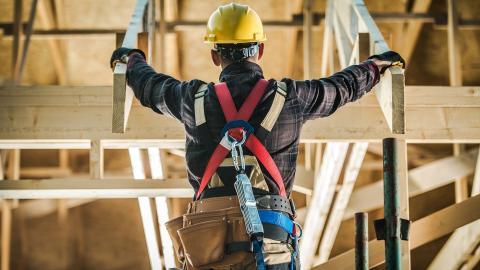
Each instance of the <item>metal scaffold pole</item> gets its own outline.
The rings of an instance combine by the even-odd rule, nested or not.
[[[355,260],[356,270],[369,270],[368,253],[368,213],[355,213]]]
[[[385,241],[385,247],[386,269],[401,269],[401,256],[400,233],[400,217],[399,182],[396,172],[396,167],[397,163],[395,159],[395,153],[396,151],[394,138],[385,138],[383,142],[384,192],[384,202],[385,230],[386,234]]]

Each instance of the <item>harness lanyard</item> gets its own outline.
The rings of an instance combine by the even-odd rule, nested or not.
[[[231,153],[234,166],[237,174],[234,185],[239,201],[240,208],[244,219],[247,233],[250,237],[255,258],[257,269],[264,270],[266,269],[262,248],[264,231],[263,227],[256,204],[256,202],[250,180],[245,173],[245,160],[243,154],[242,146],[245,142],[247,136],[246,131],[242,129],[242,140],[237,142],[237,139],[229,135],[228,130],[224,135],[231,147]]]

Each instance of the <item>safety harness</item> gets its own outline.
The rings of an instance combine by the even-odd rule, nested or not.
[[[295,261],[298,243],[297,227],[301,228],[292,220],[293,216],[289,217],[281,212],[269,210],[258,210],[256,200],[253,193],[249,178],[245,175],[245,160],[242,148],[243,144],[264,167],[273,179],[278,187],[280,196],[288,200],[282,177],[276,164],[262,142],[272,129],[283,107],[287,91],[285,83],[278,82],[273,102],[266,116],[261,123],[260,127],[256,132],[248,122],[265,92],[268,82],[261,78],[256,84],[238,111],[226,83],[220,83],[213,85],[227,123],[220,133],[222,139],[215,149],[207,164],[195,198],[198,200],[210,181],[212,177],[230,152],[232,153],[232,161],[237,172],[235,187],[244,219],[247,231],[251,239],[251,243],[240,242],[231,244],[227,249],[231,251],[242,250],[252,251],[256,260],[257,269],[266,269],[262,249],[264,233],[263,228],[270,224],[278,227],[288,235],[288,241],[293,248],[290,268],[295,270]],[[195,121],[201,136],[206,136],[209,131],[206,124],[204,108],[204,97],[208,88],[207,85],[202,85],[195,94]]]
[[[215,149],[208,163],[206,168],[196,195],[196,199],[199,199],[201,194],[207,186],[211,178],[219,167],[223,160],[227,157],[231,150],[231,147],[225,134],[228,130],[230,135],[238,139],[241,138],[241,129],[247,129],[247,137],[245,145],[262,164],[273,179],[278,187],[281,196],[287,197],[282,177],[273,159],[263,144],[258,137],[265,138],[273,127],[283,107],[285,101],[286,91],[286,85],[282,82],[277,82],[277,88],[271,108],[262,122],[259,130],[253,133],[253,128],[248,121],[263,95],[268,84],[268,80],[260,79],[244,102],[239,111],[236,110],[236,107],[226,83],[215,84],[214,88],[227,122],[221,133],[222,139]],[[200,87],[195,96],[195,118],[197,126],[201,135],[209,132],[206,123],[204,108],[204,97],[208,87],[205,85]]]

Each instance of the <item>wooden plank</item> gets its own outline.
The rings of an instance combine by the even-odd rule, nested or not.
[[[138,198],[139,207],[145,236],[147,249],[150,261],[151,269],[162,269],[162,262],[161,262],[156,230],[155,228],[153,215],[152,212],[152,206],[149,197],[142,196]],[[129,148],[129,153],[131,164],[133,176],[136,181],[141,182],[145,179],[145,170],[143,164],[141,153],[139,148]]]
[[[410,248],[413,249],[444,236],[459,228],[476,220],[480,219],[480,211],[477,211],[480,203],[480,194],[460,203],[450,206],[418,220],[412,223],[410,232],[411,246]],[[312,270],[334,269],[339,270],[355,269],[355,252],[353,249],[339,255],[325,263],[312,268]],[[383,241],[373,240],[369,242],[369,264],[371,268],[380,265],[384,262],[384,245]]]
[[[53,66],[55,70],[59,84],[64,86],[68,82],[65,62],[64,61],[64,49],[60,40],[48,39],[47,41],[49,48],[49,53],[51,54]],[[38,21],[40,26],[44,29],[48,30],[56,28],[56,24],[54,20],[53,9],[51,5],[50,1],[40,0],[38,6]],[[58,8],[61,13],[60,6]]]
[[[89,167],[90,175],[92,179],[101,179],[103,178],[104,170],[104,163],[103,146],[101,141],[99,140],[92,140],[91,143],[89,159]]]
[[[1,254],[0,258],[1,262],[0,269],[3,270],[10,270],[10,245],[11,239],[12,223],[11,202],[7,200],[1,200],[0,203],[2,204],[1,237]],[[3,183],[8,180],[4,180]]]
[[[160,116],[148,109],[133,105],[132,112],[136,119],[127,130],[126,134],[112,134],[109,122],[111,115],[111,92],[108,87],[43,87],[0,88],[0,140],[18,140],[22,139],[59,140],[105,139],[114,140],[148,140],[168,142],[184,140],[183,126],[171,118]],[[472,116],[480,115],[480,88],[476,87],[451,88],[447,87],[415,87],[407,88],[407,112],[410,116],[406,126],[408,131],[403,137],[409,142],[468,142],[473,143],[480,142],[480,118]],[[370,93],[358,103],[352,103],[341,108],[332,116],[308,122],[304,125],[301,135],[302,141],[319,142],[333,140],[358,141],[356,140],[378,141],[390,134],[379,108],[374,102],[375,98]],[[351,122],[351,115],[357,115],[356,122]]]
[[[333,19],[333,29],[335,34],[334,35],[339,58],[340,67],[342,68],[346,68],[348,64],[353,47],[353,45],[348,38],[345,30],[339,21],[340,20],[337,15]]]
[[[390,67],[385,73],[383,77],[374,89],[376,96],[391,132],[394,134],[405,134],[405,112],[404,95],[405,81],[404,74],[401,68],[397,67]],[[370,35],[371,44],[370,47],[370,54],[380,54],[390,50],[382,35],[362,0],[353,0],[352,8],[358,19],[358,29],[362,32],[367,31]]]
[[[168,179],[164,181],[149,180],[137,181],[130,179],[51,179],[47,180],[20,180],[22,181],[6,180],[0,181],[0,199],[31,199],[90,198],[137,198],[142,196],[149,197],[161,196],[185,198],[192,198],[193,194],[193,190],[186,179]]]
[[[304,20],[303,23],[303,76],[305,80],[311,79],[312,54],[313,43],[312,40],[312,23],[313,19],[312,4],[312,0],[304,0],[303,9]]]
[[[322,51],[321,69],[320,73],[322,77],[326,77],[328,73],[327,72],[329,67],[328,63],[333,61],[333,54],[331,53],[333,50],[333,31],[334,9],[334,0],[327,0],[326,7],[326,12],[324,32]],[[331,69],[330,72],[334,72]]]
[[[439,187],[453,182],[456,177],[467,176],[471,174],[474,170],[474,157],[477,152],[470,152],[458,157],[447,157],[416,168],[409,171],[408,177],[409,179],[409,196],[412,197]],[[350,199],[344,218],[345,219],[353,218],[354,212],[365,212],[383,207],[383,200],[382,196],[370,196],[374,194],[382,195],[382,180],[381,180],[374,183],[360,187],[354,191]]]
[[[457,0],[447,0],[448,20],[448,30],[447,34],[448,38],[448,49],[449,71],[450,86],[462,86],[462,70],[461,61],[460,40],[460,36],[458,26],[459,21],[457,7]]]
[[[396,168],[395,174],[397,175],[399,182],[399,189],[400,217],[407,220],[410,220],[409,211],[409,198],[410,194],[409,189],[408,168],[407,155],[407,145],[405,140],[397,139],[395,142],[396,154],[395,159],[396,165],[395,170]],[[411,270],[410,245],[410,239],[402,241],[401,242],[402,269],[407,270]]]
[[[301,266],[309,269],[312,265],[315,254],[332,202],[336,187],[343,165],[348,148],[348,143],[340,143],[327,143],[322,164],[319,172],[315,177],[313,193],[310,202],[308,206],[307,215],[303,229],[304,234],[310,236],[301,240],[299,251],[301,255]]]
[[[174,268],[176,267],[174,251],[173,250],[173,245],[166,227],[165,225],[171,218],[169,215],[169,210],[166,196],[160,196],[155,198],[155,202],[159,226],[160,236],[165,267],[167,269]],[[151,147],[147,149],[148,151],[149,162],[151,171],[151,175],[153,179],[166,179],[166,170],[167,166],[161,156],[160,149]]]
[[[329,217],[325,230],[320,243],[319,252],[319,259],[321,263],[326,262],[330,255],[334,242],[342,221],[343,216],[353,189],[369,143],[354,143],[348,162],[345,169],[343,181],[339,190],[336,195],[332,210]]]
[[[127,66],[123,63],[117,63],[115,66],[113,76],[113,102],[112,125],[112,133],[124,133],[126,128],[134,95],[132,89],[126,85],[126,74]],[[142,22],[143,16],[148,0],[137,0],[125,37],[122,43],[122,47],[133,48],[137,47],[137,34],[142,30]]]
[[[428,267],[429,270],[438,269],[453,270],[460,269],[461,265],[467,264],[473,254],[475,254],[475,250],[478,246],[480,241],[480,219],[461,228],[457,229],[443,246]],[[477,159],[475,173],[473,180],[471,196],[474,196],[480,194],[480,151]]]
[[[19,61],[19,57],[21,49],[22,26],[23,20],[22,21],[23,5],[23,0],[14,0],[13,31],[13,37],[14,35],[12,46],[12,51],[11,70],[12,74],[11,76],[12,82],[17,77],[16,73],[18,69]]]
[[[71,168],[49,167],[22,167],[20,171],[20,177],[23,179],[31,179],[46,178],[44,179],[53,178],[64,178],[69,176],[73,173],[70,169]]]
[[[468,179],[465,177],[460,177],[455,179],[455,199],[456,203],[458,203],[468,198]],[[465,145],[457,144],[453,144],[453,152],[454,156],[459,156],[465,149]]]

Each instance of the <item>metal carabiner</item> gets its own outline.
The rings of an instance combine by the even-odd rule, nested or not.
[[[232,136],[227,133],[225,133],[227,140],[230,143],[232,156],[232,160],[235,168],[237,172],[244,172],[245,170],[245,158],[244,158],[242,145],[245,143],[246,139],[246,131],[242,129],[242,140],[238,141]],[[239,163],[239,159],[240,157],[240,161]]]

